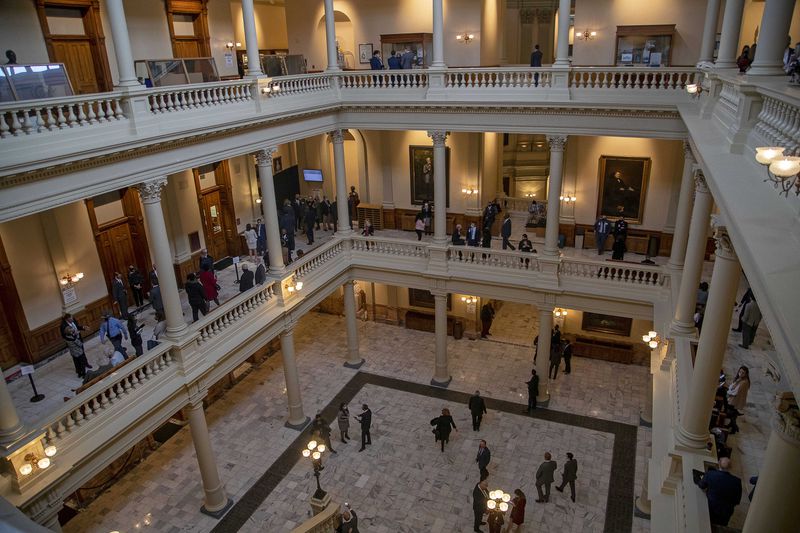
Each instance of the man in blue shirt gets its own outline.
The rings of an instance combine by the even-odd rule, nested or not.
[[[370,60],[371,70],[384,70],[384,65],[381,59],[380,55],[380,51],[377,50],[373,52],[373,56]]]
[[[120,352],[124,353],[122,346],[122,339],[128,340],[128,334],[126,326],[123,322],[112,316],[110,312],[106,311],[102,314],[102,319],[99,336],[101,344],[105,344],[106,336],[110,340],[115,349]]]
[[[595,238],[598,254],[599,255],[603,255],[605,250],[607,237],[611,232],[611,224],[605,215],[601,215],[601,217],[596,221],[594,229],[595,229]]]
[[[734,507],[740,503],[742,494],[742,480],[728,472],[731,464],[730,458],[724,457],[719,460],[719,470],[708,470],[699,483],[700,488],[706,491],[707,496],[711,523],[715,525],[727,526],[734,511]]]

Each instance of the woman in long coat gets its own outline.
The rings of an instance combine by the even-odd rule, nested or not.
[[[449,440],[451,428],[458,430],[448,409],[444,408],[440,416],[431,420],[431,425],[435,426],[434,431],[437,441],[441,441],[441,451],[444,452],[444,446]]]
[[[211,272],[207,265],[204,265],[199,275],[199,279],[205,291],[207,301],[214,301],[218,307],[220,304],[218,297],[217,282],[215,274]]]
[[[341,403],[337,419],[339,428],[340,429],[341,439],[343,443],[346,443],[349,438],[349,410],[346,403]]]

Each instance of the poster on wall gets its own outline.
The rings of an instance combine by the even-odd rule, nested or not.
[[[611,218],[617,218],[623,216],[632,224],[642,224],[646,192],[651,166],[651,158],[612,156],[604,155],[600,157],[598,174],[599,188],[597,215],[605,215]]]
[[[367,43],[358,45],[359,53],[359,62],[362,64],[369,64],[373,53],[373,43]]]
[[[423,201],[428,201],[434,205],[433,146],[410,146],[410,165],[411,203],[414,205],[422,205]],[[449,190],[450,148],[446,147],[446,170],[445,174],[447,197],[447,207],[449,207]]]
[[[629,337],[632,329],[632,320],[631,318],[587,312],[583,312],[583,315],[581,328],[586,331],[592,331],[626,337]]]

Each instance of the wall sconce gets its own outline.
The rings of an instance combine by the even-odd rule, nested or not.
[[[689,95],[694,98],[698,98],[703,91],[703,87],[699,84],[686,84],[686,90]]]
[[[73,275],[68,273],[60,278],[59,283],[63,286],[70,285],[76,283],[82,279],[83,279],[84,275],[81,271]]]
[[[465,31],[465,33],[457,35],[456,37],[457,41],[464,42],[462,43],[469,44],[475,38],[474,34],[466,33]]]
[[[567,310],[560,308],[555,308],[553,312],[554,317],[558,319],[559,318],[565,318],[567,315]]]
[[[261,204],[262,203],[262,199],[261,197],[257,197],[255,201],[256,201],[257,204]]]
[[[265,86],[261,88],[261,92],[262,94],[267,96],[271,94],[275,94],[280,93],[281,89],[280,85],[274,84],[275,85],[271,85]]]
[[[790,190],[794,187],[796,196],[800,196],[800,157],[782,155],[786,148],[780,147],[757,147],[755,157],[756,161],[767,168],[767,177],[764,181],[771,181],[776,189],[779,189],[779,193],[787,197]]]
[[[478,189],[470,187],[466,187],[461,189],[462,194],[469,196],[471,195],[478,194]]]
[[[477,297],[471,296],[462,296],[460,300],[466,304],[467,312],[470,313],[474,312],[478,299]]]
[[[593,39],[597,36],[597,32],[586,29],[582,32],[577,32],[576,31],[575,36],[579,39],[587,41]]]
[[[288,284],[287,282],[286,288],[289,293],[299,292],[303,287],[303,282],[301,281],[297,281],[293,278]]]
[[[573,194],[566,194],[559,197],[561,201],[566,202],[564,203],[576,202],[577,197]]]
[[[648,332],[648,334],[642,336],[642,341],[646,344],[652,349],[656,349],[662,341],[661,337],[659,336],[657,332],[653,330]]]
[[[47,468],[51,465],[51,457],[55,456],[57,452],[57,447],[50,445],[44,448],[45,457],[39,457],[33,453],[28,453],[24,458],[25,462],[19,467],[19,471],[22,476],[27,476],[31,474],[36,470],[43,470]]]
[[[230,41],[225,44],[227,49],[232,51],[235,48],[241,48],[242,45],[241,42],[234,42]]]

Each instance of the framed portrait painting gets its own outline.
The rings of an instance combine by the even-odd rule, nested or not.
[[[643,219],[645,200],[651,165],[651,159],[639,157],[608,156],[604,155],[600,157],[598,174],[599,188],[597,216],[605,215],[612,219],[623,216],[632,224],[641,224]]]
[[[583,315],[581,328],[586,331],[592,331],[604,333],[626,337],[630,336],[632,325],[632,320],[631,318],[587,312],[583,312]]]
[[[429,201],[433,206],[434,200],[433,146],[410,146],[410,166],[411,200],[412,205],[422,205],[425,200]],[[445,168],[447,207],[449,207],[449,190],[450,147],[446,147],[446,163]]]
[[[359,64],[369,64],[373,53],[373,43],[367,43],[358,45],[359,53]]]

